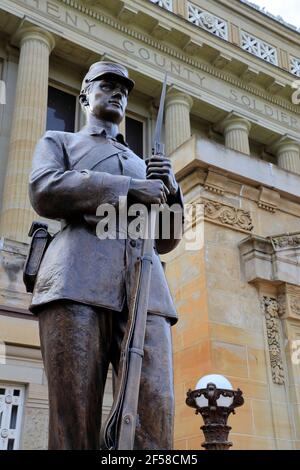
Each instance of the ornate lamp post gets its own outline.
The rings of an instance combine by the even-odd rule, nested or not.
[[[201,428],[205,437],[205,442],[201,445],[207,450],[228,450],[232,445],[228,438],[231,427],[227,425],[228,418],[231,413],[235,414],[235,408],[244,404],[244,400],[240,389],[234,390],[230,382],[224,377],[220,375],[207,375],[200,379],[194,391],[190,390],[187,393],[186,405],[196,409],[196,414],[200,413],[204,421],[204,425]]]

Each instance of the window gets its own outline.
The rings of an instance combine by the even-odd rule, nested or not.
[[[15,450],[19,449],[19,445],[24,398],[24,388],[16,385],[0,384],[0,450]]]
[[[55,130],[69,132],[74,132],[75,126],[76,104],[76,96],[68,93],[56,88],[49,86],[48,91],[48,100],[47,117],[46,130]]]
[[[128,116],[126,116],[125,124],[126,128],[126,140],[131,150],[143,159],[144,151],[144,122],[133,118]]]

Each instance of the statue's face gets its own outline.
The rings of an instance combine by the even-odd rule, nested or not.
[[[102,120],[111,122],[118,125],[122,120],[124,116],[127,104],[128,92],[127,86],[116,79],[107,79],[95,80],[87,96],[88,105],[88,109],[90,113]]]

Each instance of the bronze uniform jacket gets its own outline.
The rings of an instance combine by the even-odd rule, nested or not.
[[[44,217],[63,221],[63,227],[50,244],[41,263],[29,310],[35,312],[39,306],[55,300],[68,299],[90,305],[103,307],[117,311],[122,311],[125,300],[129,298],[134,280],[134,264],[141,252],[142,240],[123,239],[108,239],[102,240],[97,237],[95,227],[86,222],[85,216],[95,216],[97,208],[100,204],[109,203],[118,207],[119,196],[127,196],[131,178],[146,179],[146,163],[130,150],[120,134],[114,139],[107,139],[104,128],[86,127],[79,132],[75,133],[47,131],[38,143],[34,154],[32,171],[30,176],[29,193],[32,205],[38,214]],[[180,240],[174,238],[167,240],[157,240],[154,251],[148,311],[168,317],[175,323],[177,315],[158,253],[165,253],[175,248]],[[183,207],[182,195],[180,189],[171,202],[177,202]]]

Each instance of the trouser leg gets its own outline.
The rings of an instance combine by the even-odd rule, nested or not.
[[[60,301],[48,304],[40,309],[39,316],[40,336],[42,353],[48,382],[49,396],[49,449],[99,449],[99,437],[101,422],[101,415],[102,401],[109,360],[108,355],[109,344],[111,335],[111,316],[98,311],[92,307],[67,301]]]
[[[148,314],[144,348],[144,355],[141,376],[136,432],[134,449],[172,449],[173,442],[174,402],[173,379],[172,352],[171,328],[169,320],[164,317],[156,315]],[[117,372],[120,347],[126,325],[126,317],[117,313],[114,318],[112,345],[112,364]]]
[[[156,315],[148,315],[145,343],[138,410],[138,417],[135,441],[135,449],[173,449],[173,444],[174,401],[173,380],[172,349],[171,332],[170,322],[166,318]]]

